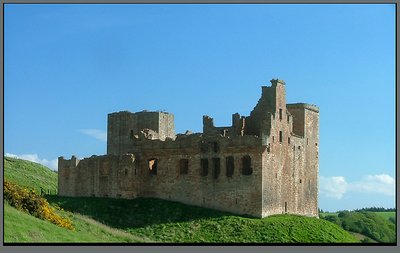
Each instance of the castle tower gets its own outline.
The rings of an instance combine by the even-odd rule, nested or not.
[[[303,188],[299,197],[303,203],[298,203],[298,209],[300,209],[306,213],[310,213],[314,215],[318,215],[318,182],[319,160],[319,109],[317,106],[303,103],[297,103],[295,104],[288,104],[287,108],[293,117],[293,134],[301,137],[301,145],[304,159],[303,164],[302,178],[306,179],[301,186]]]
[[[107,146],[107,154],[115,154],[115,155],[127,153],[132,153],[134,149],[136,140],[140,135],[147,134],[146,138],[164,140],[167,138],[175,139],[174,117],[173,114],[162,112],[155,112],[145,111],[134,113],[123,111],[114,113],[108,114]]]

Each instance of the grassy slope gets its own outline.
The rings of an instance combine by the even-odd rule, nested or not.
[[[391,217],[395,218],[396,216],[396,212],[372,212],[386,219],[389,219]]]
[[[199,220],[184,222],[154,225],[130,230],[130,231],[146,235],[160,241],[175,242],[228,242],[281,243],[294,243],[298,242],[302,243],[331,242],[357,242],[354,238],[338,226],[332,226],[333,224],[315,218],[311,218],[289,215],[278,215],[263,219],[253,219],[234,216],[227,216],[215,219]]]
[[[115,229],[112,229],[82,215],[73,215],[64,211],[63,215],[70,216],[77,231],[71,231],[67,229],[61,228],[47,221],[42,220],[20,211],[6,204],[4,207],[4,242],[86,242],[145,242],[149,240]]]
[[[32,162],[24,160],[6,157],[4,159],[4,179],[18,184],[23,187],[35,189],[36,192],[40,194],[40,187],[47,191],[48,190],[52,191],[53,195],[57,189],[57,174],[46,167],[42,165]]]
[[[155,241],[172,242],[262,242],[269,243],[292,242],[358,242],[355,238],[338,226],[330,222],[320,219],[290,215],[277,215],[262,219],[237,216],[232,214],[163,200],[141,198],[132,200],[99,198],[73,198],[50,196],[49,201],[60,206],[66,210],[72,210],[90,217],[114,228],[122,229],[135,235],[143,235]]]

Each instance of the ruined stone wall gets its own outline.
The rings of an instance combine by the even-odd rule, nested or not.
[[[254,108],[251,112],[249,117],[246,117],[246,126],[245,133],[249,135],[257,135],[255,136],[269,135],[270,125],[270,120],[271,114],[274,118],[275,112],[286,107],[286,100],[285,85],[284,81],[276,79],[271,80],[272,86],[262,86],[262,93],[261,97],[258,102]]]
[[[218,127],[214,126],[214,122],[212,117],[207,116],[203,116],[203,131],[204,135],[213,136],[234,137],[240,135],[242,135],[242,130],[244,126],[244,122],[243,124],[239,114],[233,114],[240,117],[237,120],[233,115],[232,126],[226,126]],[[243,127],[240,126],[242,125]]]
[[[246,136],[234,138],[218,137],[204,137],[200,135],[179,136],[176,141],[167,141],[140,139],[137,144],[142,147],[136,157],[129,155],[118,156],[114,155],[86,158],[77,162],[77,166],[66,166],[72,162],[59,157],[59,183],[59,195],[64,196],[89,196],[133,198],[138,197],[152,197],[177,201],[189,204],[242,214],[249,214],[261,218],[261,148],[259,139],[251,136]],[[243,159],[247,155],[251,160],[251,172],[248,176],[243,174]],[[208,163],[208,171],[206,175],[202,174],[202,159],[206,159]],[[227,170],[227,157],[233,160],[233,169],[228,176]],[[188,161],[187,171],[182,171],[181,163],[184,158]],[[156,173],[151,173],[150,164],[154,166],[154,160],[157,160],[157,166]],[[214,166],[216,159],[219,159],[219,166]]]
[[[157,157],[159,164],[157,175],[150,176],[145,184],[148,185],[148,193],[144,195],[173,200],[184,203],[222,210],[228,211],[241,214],[249,214],[260,217],[261,205],[261,156],[259,150],[255,148],[258,141],[256,138],[237,138],[235,144],[228,139],[194,139],[192,145],[188,146],[182,150],[174,150],[170,153],[164,149],[154,149],[145,151],[142,157]],[[243,175],[241,171],[242,167],[242,157],[247,155],[251,157],[253,171],[251,175]],[[234,162],[233,175],[227,176],[227,164],[226,160],[228,156],[233,157]],[[187,175],[180,172],[180,159],[186,159],[189,161]],[[202,175],[202,159],[208,160],[208,173]],[[219,168],[216,174],[215,159],[219,159]],[[142,170],[147,170],[146,165],[142,165]],[[215,142],[218,147],[216,149]]]
[[[75,186],[76,178],[77,174],[72,171],[78,165],[79,161],[74,155],[70,160],[66,160],[62,157],[58,157],[58,194],[62,196],[75,196]]]
[[[140,182],[135,164],[135,159],[132,154],[118,156],[116,155],[94,156],[80,160],[74,157],[70,160],[67,160],[62,157],[58,158],[59,170],[59,196],[98,197],[116,197],[132,198],[137,197],[137,192],[140,187]]]
[[[159,115],[159,139],[164,140],[167,138],[171,138],[174,139],[176,135],[175,132],[174,119],[174,115],[172,114],[167,113],[163,112],[160,112]]]

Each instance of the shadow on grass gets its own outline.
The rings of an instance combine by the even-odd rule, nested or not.
[[[164,200],[150,198],[124,199],[101,198],[87,197],[61,197],[54,195],[45,195],[46,199],[52,204],[56,204],[64,209],[64,210],[88,216],[102,223],[112,227],[122,229],[144,227],[150,225],[167,223],[172,222],[179,222],[203,219],[216,218],[226,216],[233,216],[234,214],[193,206],[183,204]]]

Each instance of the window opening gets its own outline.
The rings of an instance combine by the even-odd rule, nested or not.
[[[157,175],[158,163],[158,159],[153,158],[148,160],[148,164],[150,175]]]
[[[247,156],[242,157],[242,174],[245,175],[251,175],[253,171],[252,172],[251,163],[251,157],[249,155],[245,155]]]
[[[204,142],[203,140],[200,145],[200,149],[202,153],[204,153],[208,152],[208,143]]]
[[[220,158],[214,158],[212,159],[213,163],[213,178],[216,179],[217,179],[220,173]]]
[[[201,159],[201,176],[207,176],[208,174],[208,168],[209,166],[208,159]]]
[[[226,158],[226,176],[228,177],[232,177],[232,176],[234,172],[234,160],[233,156],[229,156],[227,157]]]
[[[219,151],[219,146],[217,142],[212,142],[213,147],[213,151],[216,153],[220,152]]]
[[[189,160],[187,159],[181,159],[180,162],[180,173],[181,175],[188,174],[189,162]]]

